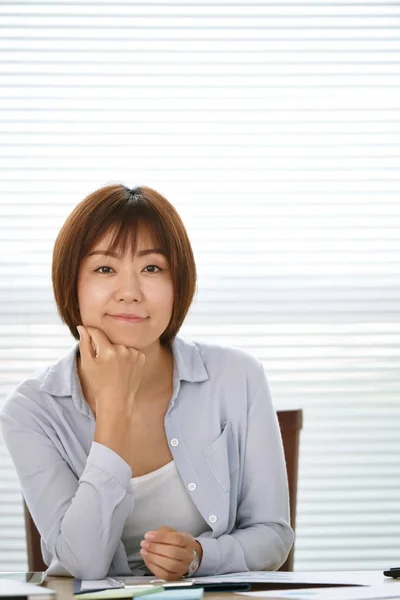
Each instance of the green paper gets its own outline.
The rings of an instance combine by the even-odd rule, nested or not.
[[[193,589],[189,588],[183,588],[181,589],[166,589],[162,592],[158,593],[154,596],[154,600],[199,600],[203,597],[204,589],[202,588],[197,588]]]
[[[111,588],[95,592],[81,593],[72,595],[75,598],[82,598],[82,600],[95,600],[108,599],[131,598],[138,596],[160,592],[164,590],[163,586],[142,586],[138,585],[127,588]]]

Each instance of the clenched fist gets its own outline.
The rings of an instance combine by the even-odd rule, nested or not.
[[[145,538],[141,543],[142,548],[140,552],[147,567],[157,578],[172,581],[179,579],[186,574],[194,556],[193,549],[198,553],[201,562],[202,554],[202,549],[201,544],[188,533],[184,532],[179,532],[167,526],[163,526],[154,531],[150,531],[145,534]]]

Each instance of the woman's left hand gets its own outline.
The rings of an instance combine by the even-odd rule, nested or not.
[[[194,555],[193,550],[197,552],[201,562],[202,554],[202,549],[201,544],[188,533],[184,532],[179,532],[167,526],[163,526],[154,531],[150,531],[146,533],[141,543],[141,555],[147,567],[157,578],[171,581],[180,579],[187,572]]]

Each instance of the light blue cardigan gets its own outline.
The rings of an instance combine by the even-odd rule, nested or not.
[[[289,524],[288,487],[280,432],[262,364],[252,356],[239,349],[185,340],[177,336],[172,347],[174,360],[173,393],[165,419],[165,429],[177,470],[186,485],[191,498],[211,529],[197,537],[203,548],[203,558],[197,576],[262,569],[275,570],[284,562],[292,545],[294,536]],[[84,579],[97,579],[108,575],[131,574],[121,537],[125,521],[135,505],[130,483],[132,469],[120,456],[107,447],[93,441],[95,428],[94,416],[82,393],[76,365],[77,344],[63,359],[21,383],[7,398],[0,415],[1,431],[19,477],[26,502],[40,533],[44,559],[50,575],[70,575]]]

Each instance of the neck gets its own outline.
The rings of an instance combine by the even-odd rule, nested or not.
[[[173,361],[172,349],[160,345],[159,340],[155,344],[141,351],[146,357],[141,380],[138,390],[138,396],[146,395],[166,386],[172,383]]]

